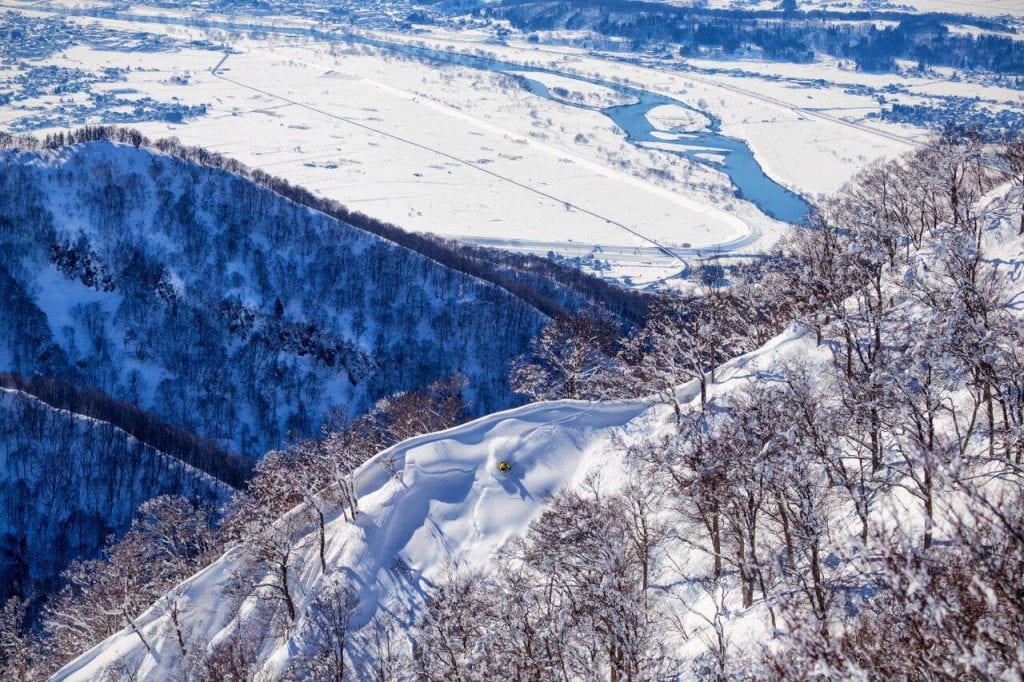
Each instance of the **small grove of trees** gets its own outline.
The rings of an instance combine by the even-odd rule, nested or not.
[[[631,487],[618,494],[604,494],[593,481],[582,493],[558,493],[541,517],[532,524],[526,538],[506,548],[494,574],[458,574],[439,585],[414,632],[414,664],[417,678],[432,680],[471,680],[488,676],[519,680],[569,680],[600,677],[612,680],[647,680],[674,669],[664,644],[664,632],[673,627],[656,592],[646,582],[645,568],[663,536],[641,487]]]
[[[872,679],[993,679],[1019,677],[1022,666],[1019,653],[1021,633],[1024,629],[1024,604],[1021,599],[1020,576],[1024,568],[1023,499],[1018,489],[1011,494],[994,497],[987,493],[967,497],[976,505],[957,512],[949,537],[954,544],[940,552],[923,550],[902,544],[878,545],[871,566],[876,595],[861,606],[856,616],[849,619],[843,630],[825,638],[799,621],[800,613],[794,614],[794,627],[781,651],[767,656],[763,666],[763,679],[804,680],[811,674],[832,680],[866,676]]]
[[[609,315],[597,310],[587,310],[576,316],[560,315],[542,329],[532,345],[532,358],[521,358],[512,370],[511,383],[514,390],[535,400],[564,398],[577,399],[593,399],[602,397],[614,379],[614,365],[613,360],[620,334],[616,321]]]
[[[610,315],[599,309],[586,309],[575,315],[561,315],[545,326],[533,341],[530,354],[519,359],[510,373],[513,390],[534,400],[566,398],[595,399],[654,396],[674,406],[677,416],[682,412],[677,389],[691,379],[698,386],[701,403],[707,403],[708,386],[716,381],[716,366],[737,355],[751,351],[780,331],[796,313],[800,299],[778,271],[781,255],[775,261],[737,271],[734,287],[707,286],[695,296],[681,298],[664,296],[656,298],[647,306],[644,325],[625,336]]]
[[[455,376],[435,382],[422,390],[400,393],[381,401],[368,413],[351,421],[340,415],[319,440],[303,440],[284,450],[270,452],[261,461],[246,491],[236,497],[221,528],[222,535],[230,542],[239,544],[247,561],[237,577],[239,591],[279,606],[283,613],[284,628],[290,629],[297,615],[293,581],[295,573],[302,568],[297,562],[311,540],[307,531],[315,527],[320,572],[328,573],[326,521],[338,510],[347,518],[354,521],[359,510],[355,472],[370,456],[401,440],[424,433],[445,429],[462,422],[466,416],[466,405],[461,395],[467,386],[463,377]],[[384,467],[393,466],[392,462],[384,461]]]

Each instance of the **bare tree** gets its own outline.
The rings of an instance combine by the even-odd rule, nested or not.
[[[575,316],[565,315],[559,316],[543,328],[540,334],[533,342],[532,357],[521,359],[513,369],[511,379],[514,390],[535,400],[546,400],[563,398],[578,399],[592,399],[601,397],[614,370],[613,359],[620,332],[613,318],[603,311],[587,310]]]
[[[737,337],[735,311],[725,294],[717,293],[706,297],[682,301],[663,300],[651,308],[646,325],[630,342],[622,356],[628,367],[628,374],[634,382],[634,388],[659,397],[673,406],[677,419],[681,419],[682,411],[677,395],[678,388],[687,381],[694,380],[698,383],[701,407],[706,404],[709,378],[714,382],[714,367],[733,354]]]
[[[11,597],[0,608],[0,678],[14,682],[26,682],[36,678],[40,672],[37,659],[40,654],[38,641],[27,625],[27,603],[18,597]]]
[[[293,576],[299,568],[296,563],[300,559],[308,541],[306,534],[310,520],[307,510],[299,506],[267,526],[259,521],[252,523],[247,541],[241,545],[243,555],[249,560],[250,565],[243,569],[239,577],[250,593],[263,600],[282,605],[287,617],[286,627],[290,629],[296,618],[296,604],[292,589]]]
[[[353,635],[352,618],[359,606],[358,594],[343,581],[335,579],[321,589],[306,610],[300,635],[303,641],[312,646],[312,651],[307,651],[299,664],[307,677],[323,682],[344,682],[352,676],[348,660],[348,650]]]
[[[687,545],[701,548],[713,557],[713,576],[715,580],[721,577],[723,550],[722,537],[723,527],[722,510],[724,489],[727,483],[724,458],[719,455],[716,439],[711,432],[704,412],[686,412],[679,421],[678,434],[667,438],[644,443],[631,449],[631,457],[640,462],[643,470],[652,482],[658,483],[667,493],[665,497],[671,507],[682,519],[698,526],[706,535],[706,544],[695,543],[689,539],[689,528],[673,534],[682,538]]]
[[[1002,162],[1013,184],[1021,209],[1019,228],[1019,234],[1024,235],[1024,138],[1018,137],[1009,141],[1000,149],[997,159]]]

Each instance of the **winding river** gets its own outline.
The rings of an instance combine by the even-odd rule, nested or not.
[[[720,134],[720,120],[712,115],[677,99],[618,83],[539,67],[521,65],[490,58],[405,44],[348,34],[329,34],[333,37],[413,56],[516,76],[523,81],[532,94],[563,104],[567,102],[554,96],[545,84],[529,77],[529,73],[545,73],[606,88],[634,99],[634,103],[598,109],[625,133],[627,140],[635,145],[656,144],[660,150],[680,155],[692,161],[714,167],[728,176],[740,198],[750,201],[768,216],[785,222],[796,223],[804,220],[810,208],[804,198],[776,182],[765,173],[745,141]],[[653,108],[672,105],[696,112],[711,122],[703,131],[671,133],[667,138],[654,135],[658,131],[646,116]]]
[[[161,16],[139,15],[116,10],[91,11],[65,10],[62,14],[99,16],[148,23],[164,23],[242,31],[299,35],[322,40],[362,44],[418,58],[507,74],[519,78],[533,94],[564,104],[565,100],[556,98],[542,82],[529,78],[529,73],[545,73],[606,88],[634,99],[634,103],[598,109],[624,132],[628,141],[638,146],[656,145],[658,149],[683,156],[692,161],[714,167],[729,178],[740,198],[750,201],[764,214],[785,222],[796,223],[804,219],[810,208],[804,198],[779,184],[765,173],[745,141],[720,134],[720,120],[680,100],[619,83],[545,68],[511,63],[492,58],[414,45],[333,30]],[[657,131],[648,118],[650,110],[663,105],[673,105],[699,113],[710,122],[702,131],[676,132]]]
[[[736,189],[737,195],[755,204],[763,213],[784,222],[799,223],[809,212],[809,205],[802,197],[777,183],[764,172],[745,142],[719,133],[721,121],[707,113],[673,98],[613,83],[548,71],[565,78],[596,84],[633,97],[636,101],[632,103],[598,109],[624,132],[628,141],[636,145],[656,144],[658,149],[683,156],[692,161],[714,167],[727,175]],[[672,105],[694,111],[710,121],[704,130],[657,135],[658,131],[647,116],[656,107]],[[533,94],[566,104],[564,100],[554,97],[546,85],[522,74],[540,70],[518,67],[514,68]],[[492,69],[506,72],[511,69]]]

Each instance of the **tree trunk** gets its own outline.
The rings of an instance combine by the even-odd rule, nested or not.
[[[871,458],[872,474],[877,473],[881,466],[880,418],[877,408],[872,407],[870,411],[870,419],[871,427],[870,432]]]
[[[742,537],[738,537],[738,564],[741,581],[742,604],[744,608],[749,608],[753,604],[754,581],[754,577],[748,570],[744,542]]]
[[[712,546],[714,554],[714,578],[716,582],[720,579],[722,572],[721,541],[719,512],[715,511],[712,515],[712,525],[711,534]]]
[[[787,564],[786,568],[787,572],[792,571],[795,567],[795,554],[792,537],[789,525],[788,515],[783,504],[778,501],[777,507],[782,527],[786,548],[786,552]]]
[[[319,553],[322,573],[327,574],[327,569],[325,557],[325,520],[323,512],[318,508],[316,508],[319,524]]]
[[[924,499],[925,517],[924,536],[923,540],[924,544],[924,549],[929,549],[933,541],[933,506],[932,483],[932,476],[930,470],[925,470],[924,479],[925,494]]]
[[[819,550],[817,540],[811,545],[811,567],[813,586],[816,603],[816,607],[820,620],[824,622],[826,618],[826,602],[819,562]]]
[[[280,573],[281,587],[289,618],[289,625],[295,622],[295,606],[290,591],[288,581],[288,568],[287,559],[279,565]]]

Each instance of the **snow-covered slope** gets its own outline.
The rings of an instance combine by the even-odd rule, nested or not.
[[[377,608],[420,603],[428,586],[452,567],[482,567],[509,536],[523,532],[553,491],[607,462],[611,435],[648,418],[650,406],[642,402],[600,404],[562,402],[533,405],[489,416],[450,430],[406,441],[366,463],[357,476],[361,513],[355,525],[338,513],[328,522],[328,559],[330,571],[348,573],[354,584],[361,585],[361,620],[365,623]],[[94,680],[114,660],[126,661],[149,679],[175,679],[181,670],[174,665],[181,652],[167,633],[169,612],[161,602],[138,620],[148,639],[159,642],[149,656],[136,635],[127,632],[117,635],[70,664],[56,676],[60,679]],[[181,612],[194,637],[214,644],[231,633],[237,605],[225,594],[242,558],[232,550],[214,564],[173,591],[181,597]],[[330,575],[322,575],[316,555],[317,547],[312,528],[300,559],[296,590],[307,604]],[[294,643],[282,641],[267,644],[266,671],[281,670]],[[512,472],[499,476],[496,463],[505,457],[515,463]],[[392,478],[383,464],[392,457],[399,473]]]
[[[546,316],[508,291],[285,198],[244,177],[148,150],[98,141],[54,151],[4,151],[0,161],[0,370],[61,377],[157,413],[162,419],[254,457],[282,443],[287,433],[314,434],[333,405],[358,413],[380,398],[462,371],[469,379],[471,411],[478,414],[508,407],[516,402],[507,384],[508,362],[523,351]]]
[[[912,488],[922,466],[935,466],[931,452],[921,457],[907,424],[924,393],[921,387],[938,364],[948,373],[940,395],[953,416],[932,421],[937,440],[952,443],[952,464],[931,474],[944,478],[970,456],[973,474],[992,464],[985,433],[958,429],[957,405],[971,400],[969,363],[952,355],[960,336],[968,339],[961,353],[975,355],[967,328],[949,323],[964,313],[954,296],[971,289],[956,277],[963,262],[955,256],[978,254],[976,282],[985,282],[991,319],[1012,356],[1024,348],[1019,305],[1024,292],[1024,237],[1018,233],[1020,200],[1001,187],[975,203],[982,229],[965,244],[964,228],[938,229],[921,247],[883,268],[878,293],[884,318],[871,318],[875,289],[838,301],[840,322],[825,323],[820,344],[813,333],[796,322],[762,348],[717,367],[703,413],[694,381],[678,387],[676,398],[691,415],[700,414],[707,439],[725,444],[701,448],[730,467],[723,493],[735,512],[730,564],[715,581],[707,580],[713,552],[701,546],[699,525],[683,508],[696,498],[675,497],[656,512],[677,534],[664,545],[651,579],[676,609],[672,621],[684,635],[668,634],[677,670],[694,675],[717,633],[744,665],[779,641],[781,609],[795,599],[791,582],[815,574],[835,592],[837,611],[853,614],[877,585],[855,565],[872,527],[890,550],[894,531],[924,546],[954,543],[952,527],[964,501],[952,487],[941,490],[943,504],[929,511]],[[339,583],[354,590],[359,601],[351,627],[360,629],[381,611],[397,615],[407,629],[433,588],[457,569],[494,568],[498,548],[511,537],[524,535],[547,508],[555,490],[585,489],[588,475],[599,474],[603,493],[626,481],[632,446],[650,445],[656,457],[673,448],[664,437],[698,439],[697,430],[677,430],[671,406],[642,400],[621,402],[548,402],[490,415],[454,429],[409,440],[373,457],[356,474],[360,513],[352,523],[339,508],[327,519],[323,568],[319,556],[319,528],[293,509],[266,530],[282,529],[289,563],[285,578],[296,603],[291,623],[251,585],[273,586],[273,566],[255,561],[246,541],[173,590],[135,621],[138,631],[123,630],[71,662],[55,676],[60,680],[92,680],[112,670],[150,680],[190,679],[197,672],[189,663],[238,639],[256,664],[255,679],[279,680],[310,651],[316,601]],[[877,463],[858,449],[870,434],[861,409],[877,407],[849,367],[854,349],[877,343],[877,361],[888,363],[872,377],[892,392]],[[817,532],[813,565],[787,553],[789,525],[742,516],[754,495],[756,510],[769,499],[797,504],[805,533]],[[865,480],[843,491],[829,483],[819,458],[846,468],[848,459],[861,461]],[[767,552],[758,561],[769,574],[755,596],[753,573],[738,576],[756,550]],[[828,451],[819,454],[803,426],[808,405]],[[1010,357],[997,361],[1016,375],[999,381],[1019,397],[1019,362]],[[787,488],[828,489],[819,497],[790,497]],[[873,496],[864,521],[854,499],[866,490]],[[743,524],[758,531],[757,540],[742,535]],[[496,465],[506,459],[514,465],[504,476]],[[636,468],[655,480],[663,470]]]
[[[266,679],[275,679],[301,649],[305,610],[334,577],[343,576],[350,585],[358,586],[360,605],[354,626],[362,627],[379,609],[398,614],[416,613],[431,586],[456,569],[486,568],[508,538],[522,535],[558,489],[572,489],[593,473],[613,487],[623,478],[625,448],[674,429],[671,407],[642,400],[615,402],[564,401],[541,403],[493,414],[449,430],[411,439],[377,455],[361,468],[356,478],[361,513],[354,525],[338,510],[328,522],[327,575],[321,571],[318,556],[318,531],[311,524],[300,546],[293,592],[301,597],[291,637],[266,637],[272,630],[259,620],[257,600],[241,603],[231,596],[233,582],[247,563],[238,547],[176,589],[136,621],[153,650],[149,652],[136,634],[125,629],[69,664],[53,678],[61,680],[92,680],[116,664],[149,680],[180,680],[185,662],[171,626],[169,604],[176,603],[182,629],[212,649],[239,632],[266,643],[259,653]],[[722,368],[712,398],[770,375],[771,368],[787,358],[814,354],[814,339],[792,329],[771,344]],[[699,391],[694,383],[679,388],[681,402],[697,401]],[[500,474],[496,465],[505,458],[514,464],[511,473]]]
[[[55,408],[23,392],[0,388],[0,600],[15,594],[31,596],[44,595],[56,585],[57,576],[70,560],[92,558],[109,535],[125,532],[140,504],[157,495],[178,495],[214,506],[227,500],[232,491],[229,486],[171,456],[145,445],[112,424]]]

